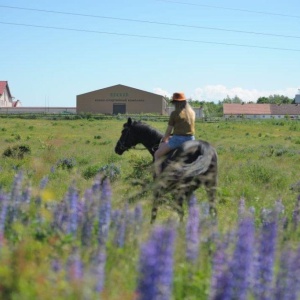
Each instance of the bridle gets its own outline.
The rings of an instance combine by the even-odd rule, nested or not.
[[[122,142],[121,140],[118,141],[120,149],[121,150],[126,151],[130,149],[131,147],[131,146],[129,147],[125,146],[125,143],[127,140],[129,133],[130,129],[128,127],[127,130],[125,137],[123,139],[125,142]]]

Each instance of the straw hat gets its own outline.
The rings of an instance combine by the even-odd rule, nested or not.
[[[172,103],[174,101],[186,101],[186,98],[184,93],[182,92],[175,92],[177,93],[173,93],[172,99]]]

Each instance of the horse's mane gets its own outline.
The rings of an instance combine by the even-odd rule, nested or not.
[[[136,134],[137,134],[141,137],[144,137],[148,139],[148,140],[152,139],[159,140],[163,137],[163,134],[161,132],[147,124],[141,121],[134,121],[132,125]]]

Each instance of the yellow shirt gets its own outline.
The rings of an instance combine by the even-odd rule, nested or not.
[[[178,111],[174,110],[176,111],[172,111],[169,120],[168,125],[174,127],[173,132],[174,135],[184,135],[182,136],[190,135],[194,135],[195,131],[195,125],[193,120],[192,124],[189,124],[186,119],[186,115],[185,110]]]

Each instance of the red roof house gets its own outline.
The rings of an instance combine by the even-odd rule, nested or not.
[[[10,92],[9,86],[7,81],[0,81],[0,107],[13,107],[13,98]]]
[[[233,104],[223,103],[223,114],[225,118],[235,117],[254,118],[252,119],[259,118],[283,118],[286,116],[293,118],[300,118],[300,104]]]

